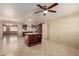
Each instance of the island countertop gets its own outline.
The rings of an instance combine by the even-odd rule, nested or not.
[[[41,33],[27,33],[24,35],[30,35],[39,34],[43,34]]]

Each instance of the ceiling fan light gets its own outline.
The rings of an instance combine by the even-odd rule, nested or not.
[[[44,12],[45,14],[48,13],[48,10],[45,10]]]

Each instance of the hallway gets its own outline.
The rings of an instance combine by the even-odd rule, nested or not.
[[[61,55],[79,55],[79,49],[71,46],[66,45],[61,43],[55,42],[53,42],[49,40],[43,40],[42,44],[40,44],[30,47],[26,47],[28,46],[24,44],[24,38],[23,37],[11,36],[6,36],[2,39],[0,39],[0,55],[3,56],[33,56],[31,55],[38,56],[44,56],[49,55],[47,56]]]

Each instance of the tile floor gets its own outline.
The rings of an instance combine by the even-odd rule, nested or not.
[[[66,45],[61,43],[55,42],[53,42],[49,40],[44,40],[43,39],[42,44],[39,44],[31,47],[27,47],[27,45],[25,45],[24,40],[24,38],[23,37],[11,36],[6,36],[2,39],[0,39],[0,56],[79,56],[79,49],[71,46]]]

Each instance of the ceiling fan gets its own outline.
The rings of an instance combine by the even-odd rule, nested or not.
[[[48,7],[45,5],[46,6],[42,6],[39,4],[36,5],[42,9],[42,10],[36,12],[34,13],[38,13],[43,12],[45,17],[46,13],[51,12],[56,13],[56,11],[54,10],[49,10],[52,8],[58,5],[58,3],[56,3],[52,4],[52,5]]]

